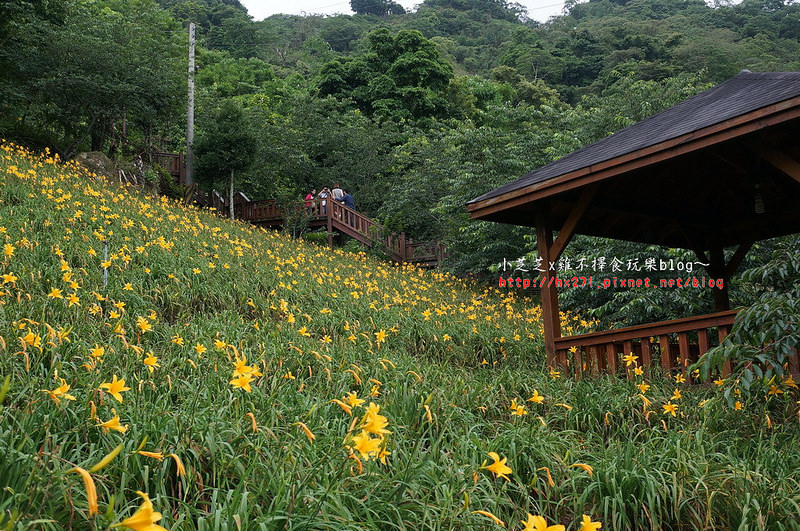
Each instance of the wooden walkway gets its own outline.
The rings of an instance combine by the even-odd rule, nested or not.
[[[424,267],[437,267],[446,254],[445,247],[440,241],[415,242],[406,237],[405,233],[395,234],[366,216],[332,199],[305,201],[298,201],[289,205],[282,205],[275,199],[252,201],[239,191],[234,197],[234,218],[258,225],[271,227],[282,226],[286,223],[287,208],[291,209],[290,218],[305,221],[310,228],[326,228],[328,246],[332,249],[334,232],[347,235],[371,248],[385,251],[392,260],[401,263],[411,263]],[[156,152],[153,155],[154,161],[166,169],[178,183],[185,184],[185,163],[183,154]],[[186,200],[215,208],[222,215],[229,215],[227,200],[215,190],[207,198],[194,186],[187,190]]]
[[[292,209],[291,217],[306,224],[310,228],[325,228],[329,245],[332,250],[334,231],[350,236],[368,247],[385,251],[392,260],[401,263],[411,263],[425,267],[437,267],[445,255],[444,245],[438,241],[417,243],[407,238],[404,233],[396,234],[359,212],[329,198],[295,202],[288,205],[281,205],[277,200],[271,199],[256,201],[250,201],[238,194],[234,201],[234,214],[236,219],[247,221],[260,226],[283,226],[286,222],[287,209]],[[218,206],[219,211],[223,209],[227,212],[227,207]]]

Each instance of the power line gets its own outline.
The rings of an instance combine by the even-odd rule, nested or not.
[[[323,6],[319,6],[314,8],[311,8],[307,11],[310,11],[320,9],[324,9],[330,7],[334,7],[346,4],[348,5],[350,4],[349,0],[344,2],[340,2]]]
[[[558,3],[552,4],[531,8],[526,8],[527,11],[539,10],[553,7],[562,6],[563,6],[564,2],[560,2]]]

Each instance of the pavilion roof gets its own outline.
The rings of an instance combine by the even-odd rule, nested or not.
[[[800,210],[795,207],[800,198],[800,168],[797,138],[800,134],[800,72],[758,73],[743,71],[731,79],[476,198],[466,204],[473,218],[533,226],[534,212],[545,207],[551,220],[564,223],[587,187],[595,186],[586,213],[576,227],[578,233],[689,248],[707,248],[711,245],[729,245],[740,242],[745,232],[748,238],[761,239],[800,231]],[[765,200],[768,214],[756,216],[752,205],[757,194]]]

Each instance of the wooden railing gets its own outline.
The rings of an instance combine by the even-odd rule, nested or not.
[[[281,219],[283,215],[283,210],[278,202],[272,199],[258,201],[242,202],[234,205],[234,214],[237,219],[249,221],[260,221],[276,219]]]
[[[265,224],[282,224],[285,218],[287,208],[303,209],[309,216],[309,226],[325,226],[331,239],[334,229],[348,235],[372,247],[379,246],[385,249],[393,260],[400,262],[410,262],[428,266],[437,265],[446,255],[445,249],[441,242],[435,241],[417,243],[405,237],[405,233],[394,234],[365,215],[331,198],[321,199],[316,199],[293,202],[287,205],[272,199],[239,202],[234,205],[235,217],[243,221]],[[222,214],[227,212],[226,201],[215,190],[211,196],[211,202]]]
[[[617,374],[625,364],[622,357],[631,353],[638,357],[637,363],[647,369],[657,363],[666,373],[678,369],[685,373],[688,366],[709,350],[710,344],[709,330],[716,329],[717,344],[729,333],[736,315],[736,311],[725,311],[704,315],[560,338],[555,340],[557,363],[562,367],[570,367],[576,378],[591,372]],[[722,377],[729,375],[731,370],[730,362],[725,362]]]
[[[372,239],[380,239],[385,232],[381,226],[366,216],[334,200],[328,200],[328,204],[325,208],[325,213],[331,215],[332,221],[349,229],[360,235],[372,236]],[[348,232],[351,237],[355,235]]]
[[[184,184],[185,180],[185,172],[184,155],[179,153],[175,153],[153,152],[153,161],[161,166],[175,178],[179,184]]]
[[[419,243],[415,243],[409,240],[406,245],[406,250],[404,255],[407,261],[418,263],[439,263],[447,256],[446,249],[439,241],[431,241]]]
[[[406,238],[405,234],[394,234],[363,214],[346,206],[330,197],[323,199],[317,198],[284,206],[274,199],[250,201],[240,191],[234,199],[234,214],[237,219],[261,224],[280,225],[285,222],[286,208],[300,208],[305,209],[310,218],[310,226],[326,226],[330,246],[334,229],[357,239],[370,247],[381,246],[387,251],[393,260],[400,262],[411,262],[427,266],[438,265],[446,255],[444,246],[438,241],[416,243]],[[229,213],[229,200],[214,189],[207,197],[194,185],[187,190],[185,202],[194,202],[214,208],[219,214],[227,217]],[[153,161],[167,170],[179,184],[185,184],[186,173],[184,155],[179,153],[171,153],[155,151],[152,155]]]

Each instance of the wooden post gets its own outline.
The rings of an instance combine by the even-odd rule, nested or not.
[[[540,276],[542,314],[547,365],[553,368],[556,364],[556,358],[555,339],[561,337],[557,291],[555,283],[555,270],[550,270],[551,252],[553,243],[552,232],[544,212],[538,211],[536,217],[536,225],[538,254],[541,259],[540,268],[544,270]]]
[[[633,353],[633,344],[632,340],[624,340],[623,343],[623,357]],[[625,370],[628,379],[633,381],[633,373],[631,369],[630,371],[626,363]]]
[[[400,233],[399,240],[399,253],[401,263],[405,262],[407,261],[406,244],[406,236],[404,231]]]
[[[721,344],[730,331],[729,327],[725,326],[718,326],[718,340],[720,344]],[[722,377],[725,378],[731,374],[732,370],[732,361],[728,360],[723,362],[722,373]]]
[[[665,334],[663,334],[659,337],[660,347],[660,359],[661,365],[665,373],[669,373],[673,366],[673,361],[671,358],[671,350],[669,341],[669,337]]]
[[[793,354],[790,356],[788,366],[789,364],[789,372],[792,377],[796,379],[800,380],[800,359],[798,355],[797,349],[793,349]]]
[[[195,23],[190,21],[189,28],[189,46],[188,69],[188,95],[186,143],[187,149],[185,179],[185,184],[191,186],[194,182],[194,159],[193,155],[194,125],[195,89]]]
[[[680,332],[678,335],[679,348],[679,352],[681,361],[681,365],[685,376],[688,376],[689,354],[690,347],[689,343],[688,332]]]
[[[652,347],[649,336],[642,338],[640,343],[641,349],[641,365],[649,372],[646,374],[650,375],[650,371],[652,367]]]
[[[716,287],[712,290],[714,300],[715,312],[725,311],[730,309],[730,304],[728,292],[728,279],[724,278],[726,269],[724,253],[721,247],[711,249],[709,257],[711,262],[708,268],[709,274],[717,278],[723,278],[724,281],[722,290]]]
[[[331,203],[333,197],[330,196],[322,201],[326,204],[324,207],[326,216],[327,224],[327,233],[328,243],[330,250],[333,250],[333,228],[332,224],[333,214],[333,206]]]
[[[699,356],[703,356],[709,349],[708,333],[707,329],[704,328],[697,331],[698,335],[698,346]]]
[[[618,355],[614,343],[607,343],[605,346],[606,353],[607,368],[609,373],[613,375],[617,375],[619,368],[618,359]]]

